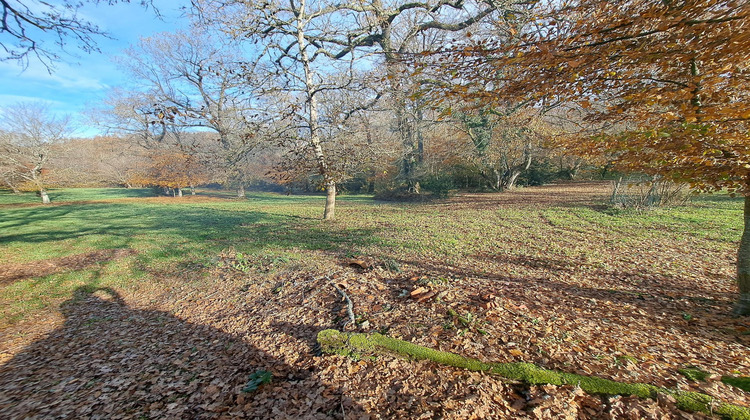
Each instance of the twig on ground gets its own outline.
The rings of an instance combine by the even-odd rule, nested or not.
[[[354,326],[356,326],[356,320],[353,309],[353,304],[347,293],[334,282],[330,282],[347,303],[347,313],[349,318],[348,322],[343,325],[345,326],[350,323]]]

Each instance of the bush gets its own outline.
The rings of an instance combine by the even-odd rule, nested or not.
[[[436,198],[446,198],[449,196],[450,190],[454,188],[453,178],[449,175],[445,174],[439,174],[435,175],[431,175],[425,178],[420,184],[423,190],[428,192]]]
[[[690,190],[687,184],[674,182],[662,179],[636,175],[625,177],[622,176],[613,182],[613,189],[610,201],[613,206],[617,208],[626,208],[645,209],[656,207],[679,205],[685,204],[690,199]]]
[[[547,160],[540,161],[534,160],[528,169],[521,174],[517,183],[523,186],[538,186],[547,184],[562,177],[561,176],[556,168]]]

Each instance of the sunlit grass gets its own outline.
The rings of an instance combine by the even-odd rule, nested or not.
[[[121,188],[67,188],[65,189],[52,189],[48,190],[48,194],[52,203],[59,203],[77,201],[84,201],[107,200],[123,198],[133,198],[154,197],[153,191],[148,188],[133,188],[129,189]],[[28,192],[20,194],[14,194],[6,190],[0,190],[0,205],[9,204],[41,203],[41,199],[33,192]]]
[[[84,285],[131,287],[158,280],[158,276],[208,268],[220,253],[229,249],[258,257],[304,264],[307,253],[319,251],[334,258],[357,255],[403,262],[427,260],[467,264],[483,255],[518,256],[542,255],[550,259],[604,267],[613,254],[626,255],[633,249],[646,246],[679,248],[686,241],[697,241],[707,248],[731,252],[741,233],[742,202],[721,194],[697,200],[689,206],[659,209],[644,212],[607,210],[589,206],[567,207],[543,207],[453,208],[445,203],[409,204],[375,202],[364,196],[343,196],[338,200],[337,221],[320,221],[324,200],[323,196],[288,196],[272,194],[251,194],[240,200],[227,193],[209,200],[212,190],[198,196],[203,199],[150,198],[150,190],[87,189],[60,191],[55,206],[29,205],[0,207],[0,253],[2,264],[28,264],[105,249],[132,249],[134,253],[120,259],[102,262],[81,270],[18,281],[0,287],[0,302],[3,306],[1,324],[12,322],[51,306],[68,297],[76,287]],[[8,204],[15,197],[20,204],[34,194],[19,196],[1,194],[0,203]],[[682,266],[665,264],[658,269],[678,272]],[[64,200],[84,203],[60,204]]]

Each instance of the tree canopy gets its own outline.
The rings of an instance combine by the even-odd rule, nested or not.
[[[445,91],[448,85],[452,94],[464,97],[481,97],[484,104],[526,103],[543,110],[556,106],[566,106],[582,114],[591,124],[584,133],[577,131],[559,139],[582,154],[611,154],[622,168],[662,175],[676,180],[687,181],[697,188],[710,191],[727,188],[731,191],[749,192],[748,137],[750,70],[750,5],[745,2],[708,0],[671,1],[631,0],[617,3],[599,0],[546,1],[529,20],[519,24],[510,16],[507,37],[472,40],[458,48],[444,50],[438,63],[455,83],[436,85],[431,91]]]

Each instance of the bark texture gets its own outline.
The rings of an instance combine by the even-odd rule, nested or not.
[[[737,258],[737,280],[740,295],[733,312],[737,315],[750,315],[750,196],[746,196],[744,200],[744,228],[739,247]]]
[[[330,220],[334,219],[335,215],[335,209],[336,187],[336,183],[332,181],[329,181],[326,186],[326,192],[327,192],[325,208],[324,213],[324,220]]]

